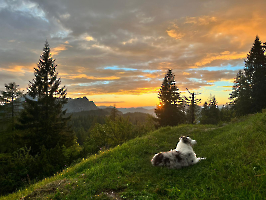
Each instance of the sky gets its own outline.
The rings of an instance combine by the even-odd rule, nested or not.
[[[134,107],[155,106],[159,103],[158,92],[168,69],[172,69],[181,96],[189,96],[186,87],[192,92],[197,93],[202,105],[211,95],[216,97],[219,105],[227,103],[236,74],[240,69],[244,69],[244,61],[252,46],[257,34],[262,42],[266,42],[266,0],[163,0],[44,0],[0,0],[0,90],[5,90],[4,85],[11,82],[16,82],[21,90],[26,91],[30,81],[34,79],[34,69],[37,65],[46,40],[50,45],[52,57],[56,60],[58,76],[62,80],[61,85],[67,87],[67,97],[76,98],[85,96],[99,106]]]

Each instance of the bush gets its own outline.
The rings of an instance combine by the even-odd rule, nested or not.
[[[0,163],[1,161],[0,170],[0,195],[5,195],[5,194],[13,192],[34,182],[42,179],[46,177],[51,176],[55,173],[61,171],[75,159],[78,159],[80,156],[81,149],[78,144],[77,144],[69,148],[61,147],[58,144],[55,148],[47,149],[42,145],[41,150],[37,155],[34,156],[30,154],[31,148],[23,147],[16,151],[12,155],[6,156],[1,156]]]
[[[90,135],[84,145],[84,149],[85,147],[90,153],[94,153],[98,151],[101,148],[109,149],[108,148],[116,146],[136,137],[141,136],[155,129],[154,124],[151,120],[148,120],[146,124],[141,123],[143,124],[134,125],[130,122],[128,118],[119,117],[114,120],[110,119],[112,118],[107,118],[106,123],[104,124],[95,124],[93,128],[90,131]]]

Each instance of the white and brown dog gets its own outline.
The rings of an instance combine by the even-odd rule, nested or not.
[[[170,168],[176,168],[178,169],[187,166],[193,165],[197,163],[201,160],[207,158],[197,158],[195,153],[193,150],[192,146],[196,144],[196,140],[193,140],[189,137],[183,136],[179,138],[179,141],[176,147],[176,149],[168,151],[169,152],[162,152],[157,154],[153,157],[151,161],[152,165],[157,166],[166,166]]]

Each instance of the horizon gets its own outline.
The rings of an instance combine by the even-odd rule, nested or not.
[[[216,97],[219,106],[227,104],[232,88],[234,79],[238,71],[245,68],[244,60],[252,47],[257,34],[262,42],[266,42],[266,15],[263,9],[266,5],[265,1],[260,0],[255,2],[223,0],[215,2],[211,0],[201,1],[177,1],[171,0],[161,1],[157,0],[141,2],[135,0],[122,2],[117,0],[109,1],[83,1],[67,2],[60,0],[37,1],[33,0],[5,1],[0,3],[1,27],[0,38],[0,90],[5,90],[4,85],[15,81],[24,92],[34,77],[34,68],[37,64],[46,40],[50,45],[52,57],[56,61],[58,76],[62,81],[60,86],[67,86],[67,97],[76,98],[85,96],[89,99],[94,101],[97,106],[111,106],[115,104],[118,108],[155,106],[159,103],[158,92],[168,69],[172,69],[181,96],[189,96],[186,88],[195,93],[202,93],[195,98],[201,99],[200,107],[211,95]]]

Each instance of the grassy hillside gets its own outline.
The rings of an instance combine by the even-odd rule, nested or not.
[[[160,129],[143,137],[135,139],[115,148],[105,151],[93,156],[86,158],[80,163],[38,183],[22,191],[0,198],[1,199],[68,199],[72,200],[79,199],[194,199],[264,199],[266,195],[266,114],[258,114],[246,117],[222,127],[195,125],[184,125],[177,127],[168,127]],[[167,151],[175,147],[178,139],[181,135],[189,135],[199,143],[193,148],[199,157],[208,157],[196,165],[184,168],[178,170],[152,166],[150,161],[154,154],[161,151]]]

